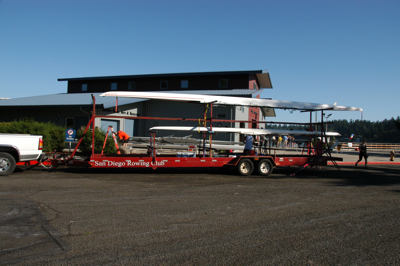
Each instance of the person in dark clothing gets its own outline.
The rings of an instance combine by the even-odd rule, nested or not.
[[[367,148],[366,141],[364,138],[362,142],[359,146],[359,159],[356,163],[355,166],[357,166],[357,165],[362,159],[363,157],[365,161],[365,168],[367,168],[367,157],[368,159]]]

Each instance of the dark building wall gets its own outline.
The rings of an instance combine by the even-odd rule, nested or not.
[[[183,118],[191,118],[198,119],[204,117],[204,107],[196,103],[176,102],[172,103],[169,101],[148,101],[143,104],[142,112],[143,116],[154,117]],[[193,127],[204,126],[204,124],[197,121],[184,121],[162,120],[137,120],[138,136],[149,136],[148,131],[152,126],[184,126]],[[224,119],[234,119],[234,111],[235,107],[227,106],[219,106],[213,108],[213,117]],[[182,137],[190,135],[194,138],[202,138],[203,134],[198,134],[197,130],[193,132],[187,131],[178,131],[160,130],[157,135],[157,137],[174,135],[176,137]],[[230,140],[230,133],[219,133],[213,136],[213,140]],[[228,127],[233,126],[228,122],[213,122],[213,127]],[[211,116],[208,109],[207,117]],[[208,121],[205,126],[211,126]]]
[[[82,126],[86,126],[90,118],[90,112],[92,109],[92,107],[82,107],[82,111],[78,106],[66,106],[62,107],[48,106],[32,106],[28,107],[0,107],[0,121],[5,122],[19,121],[21,119],[32,119],[38,122],[50,122],[60,126],[66,126],[66,118],[73,118],[74,124],[73,128],[78,129]]]
[[[98,79],[93,78],[85,80],[86,79],[72,80],[68,81],[68,93],[95,92],[105,92],[111,90],[111,83],[117,83],[117,91],[124,91],[132,90],[139,91],[162,91],[167,90],[171,91],[188,90],[215,90],[248,89],[250,83],[251,85],[255,76],[250,78],[248,74],[220,74],[216,75],[203,75],[167,76],[143,77],[128,77],[109,79],[100,78]],[[188,88],[181,88],[181,80],[188,80]],[[225,79],[227,80],[227,87],[220,87],[220,80]],[[168,89],[161,88],[161,81],[168,81]],[[135,89],[131,89],[128,85],[133,81],[135,84]],[[82,84],[87,84],[87,91],[82,91]]]

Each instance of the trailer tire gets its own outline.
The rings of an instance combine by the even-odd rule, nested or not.
[[[270,160],[266,159],[264,159],[260,161],[257,166],[258,173],[263,176],[268,176],[272,173],[273,169],[273,165]]]
[[[5,152],[0,152],[0,176],[6,176],[12,173],[15,169],[16,165],[16,161],[14,157],[10,154]]]
[[[254,165],[251,160],[247,159],[241,159],[237,166],[237,169],[240,175],[246,176],[251,174],[252,173],[254,169]]]

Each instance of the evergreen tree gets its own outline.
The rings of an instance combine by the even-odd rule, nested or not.
[[[344,139],[349,139],[352,134],[354,134],[354,139],[360,138],[360,140],[364,138],[368,140],[368,142],[377,142],[400,143],[400,118],[398,115],[397,119],[393,118],[375,122],[362,120],[335,120],[331,121],[328,125],[328,131],[340,133]],[[266,128],[279,129],[283,129],[304,130],[308,129],[308,126],[300,125],[270,124],[265,126]]]

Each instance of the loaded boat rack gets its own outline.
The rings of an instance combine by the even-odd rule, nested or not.
[[[157,148],[155,140],[157,131],[149,131],[150,135],[150,139],[147,153],[141,154],[120,154],[118,145],[114,138],[118,154],[102,154],[95,153],[94,141],[95,139],[95,118],[110,118],[107,116],[96,115],[95,108],[95,98],[92,94],[93,104],[93,110],[92,115],[83,133],[71,155],[67,158],[59,158],[47,159],[53,169],[59,166],[86,167],[93,168],[129,168],[133,170],[137,168],[174,168],[195,167],[200,168],[204,167],[208,168],[213,167],[235,167],[240,175],[251,175],[255,169],[258,174],[264,176],[270,175],[275,167],[299,166],[299,168],[293,175],[299,171],[308,167],[318,166],[326,166],[328,161],[332,161],[335,166],[340,170],[335,161],[342,161],[342,158],[332,157],[330,153],[330,147],[324,150],[316,151],[311,145],[311,140],[305,149],[307,154],[280,154],[276,154],[276,150],[268,149],[264,149],[265,154],[254,152],[250,155],[232,154],[213,156],[212,149],[212,122],[235,122],[258,123],[272,123],[274,122],[256,121],[249,121],[229,120],[212,118],[212,102],[204,106],[204,119],[173,118],[117,116],[113,116],[113,118],[146,119],[169,120],[201,121],[205,126],[208,121],[211,131],[203,134],[204,144],[207,134],[210,140],[210,147],[207,154],[205,146],[201,154],[194,154],[193,157],[179,157],[173,154],[157,155]],[[92,133],[92,149],[90,157],[85,160],[74,158],[85,134]],[[310,113],[310,127],[320,126],[321,132],[321,139],[327,139],[325,137],[323,118],[321,118],[321,123],[311,123],[311,111]],[[207,108],[211,109],[209,113],[210,117],[207,117]],[[104,143],[107,141],[107,135]]]

